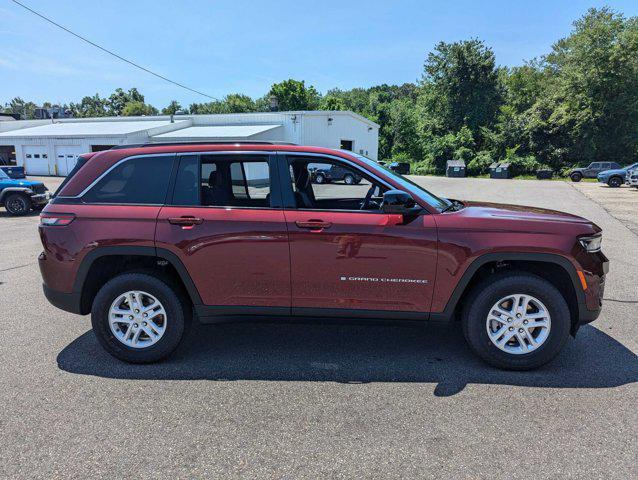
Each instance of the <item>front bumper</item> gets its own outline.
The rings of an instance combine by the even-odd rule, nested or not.
[[[46,204],[48,203],[51,197],[51,196],[50,192],[46,192],[42,194],[37,194],[33,195],[30,197],[33,204],[37,205],[41,205]]]

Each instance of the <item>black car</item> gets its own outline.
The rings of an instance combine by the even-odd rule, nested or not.
[[[351,170],[334,164],[323,168],[316,168],[311,170],[311,179],[313,183],[322,184],[337,181],[342,181],[348,185],[359,184],[363,178]]]
[[[615,169],[619,169],[622,167],[620,165],[614,162],[592,162],[588,167],[572,169],[569,173],[569,176],[572,181],[577,182],[581,181],[584,178],[597,178],[598,174],[603,171]]]

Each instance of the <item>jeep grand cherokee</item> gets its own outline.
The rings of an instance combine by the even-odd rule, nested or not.
[[[242,316],[279,318],[293,316],[462,322],[464,335],[472,350],[490,364],[507,369],[532,369],[556,357],[571,333],[599,316],[608,261],[601,251],[601,228],[578,216],[544,209],[439,198],[417,184],[354,152],[302,146],[267,144],[164,144],[126,147],[84,155],[41,216],[39,229],[44,249],[39,258],[45,294],[53,305],[75,314],[91,314],[93,329],[102,346],[111,354],[128,362],[152,362],[166,357],[180,344],[192,317],[201,322],[231,321]],[[347,169],[363,180],[358,184],[313,184],[308,166],[319,163]]]

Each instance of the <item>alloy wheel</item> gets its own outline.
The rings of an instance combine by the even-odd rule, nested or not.
[[[165,309],[159,300],[151,294],[141,291],[129,291],[118,296],[111,305],[109,312],[109,325],[112,333],[120,342],[129,347],[136,348],[146,348],[153,345],[159,341],[165,333],[167,324],[167,317]]]
[[[538,298],[525,294],[513,294],[504,297],[497,301],[489,310],[486,320],[486,329],[491,342],[498,348],[506,353],[518,355],[530,353],[541,347],[549,336],[551,325],[551,319],[548,309]]]

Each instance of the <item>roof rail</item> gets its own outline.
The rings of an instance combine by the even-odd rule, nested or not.
[[[182,142],[159,142],[135,144],[117,145],[110,148],[110,150],[114,150],[130,148],[141,148],[161,146],[171,146],[194,145],[298,145],[290,142],[268,141],[200,141],[192,142],[184,141]]]

